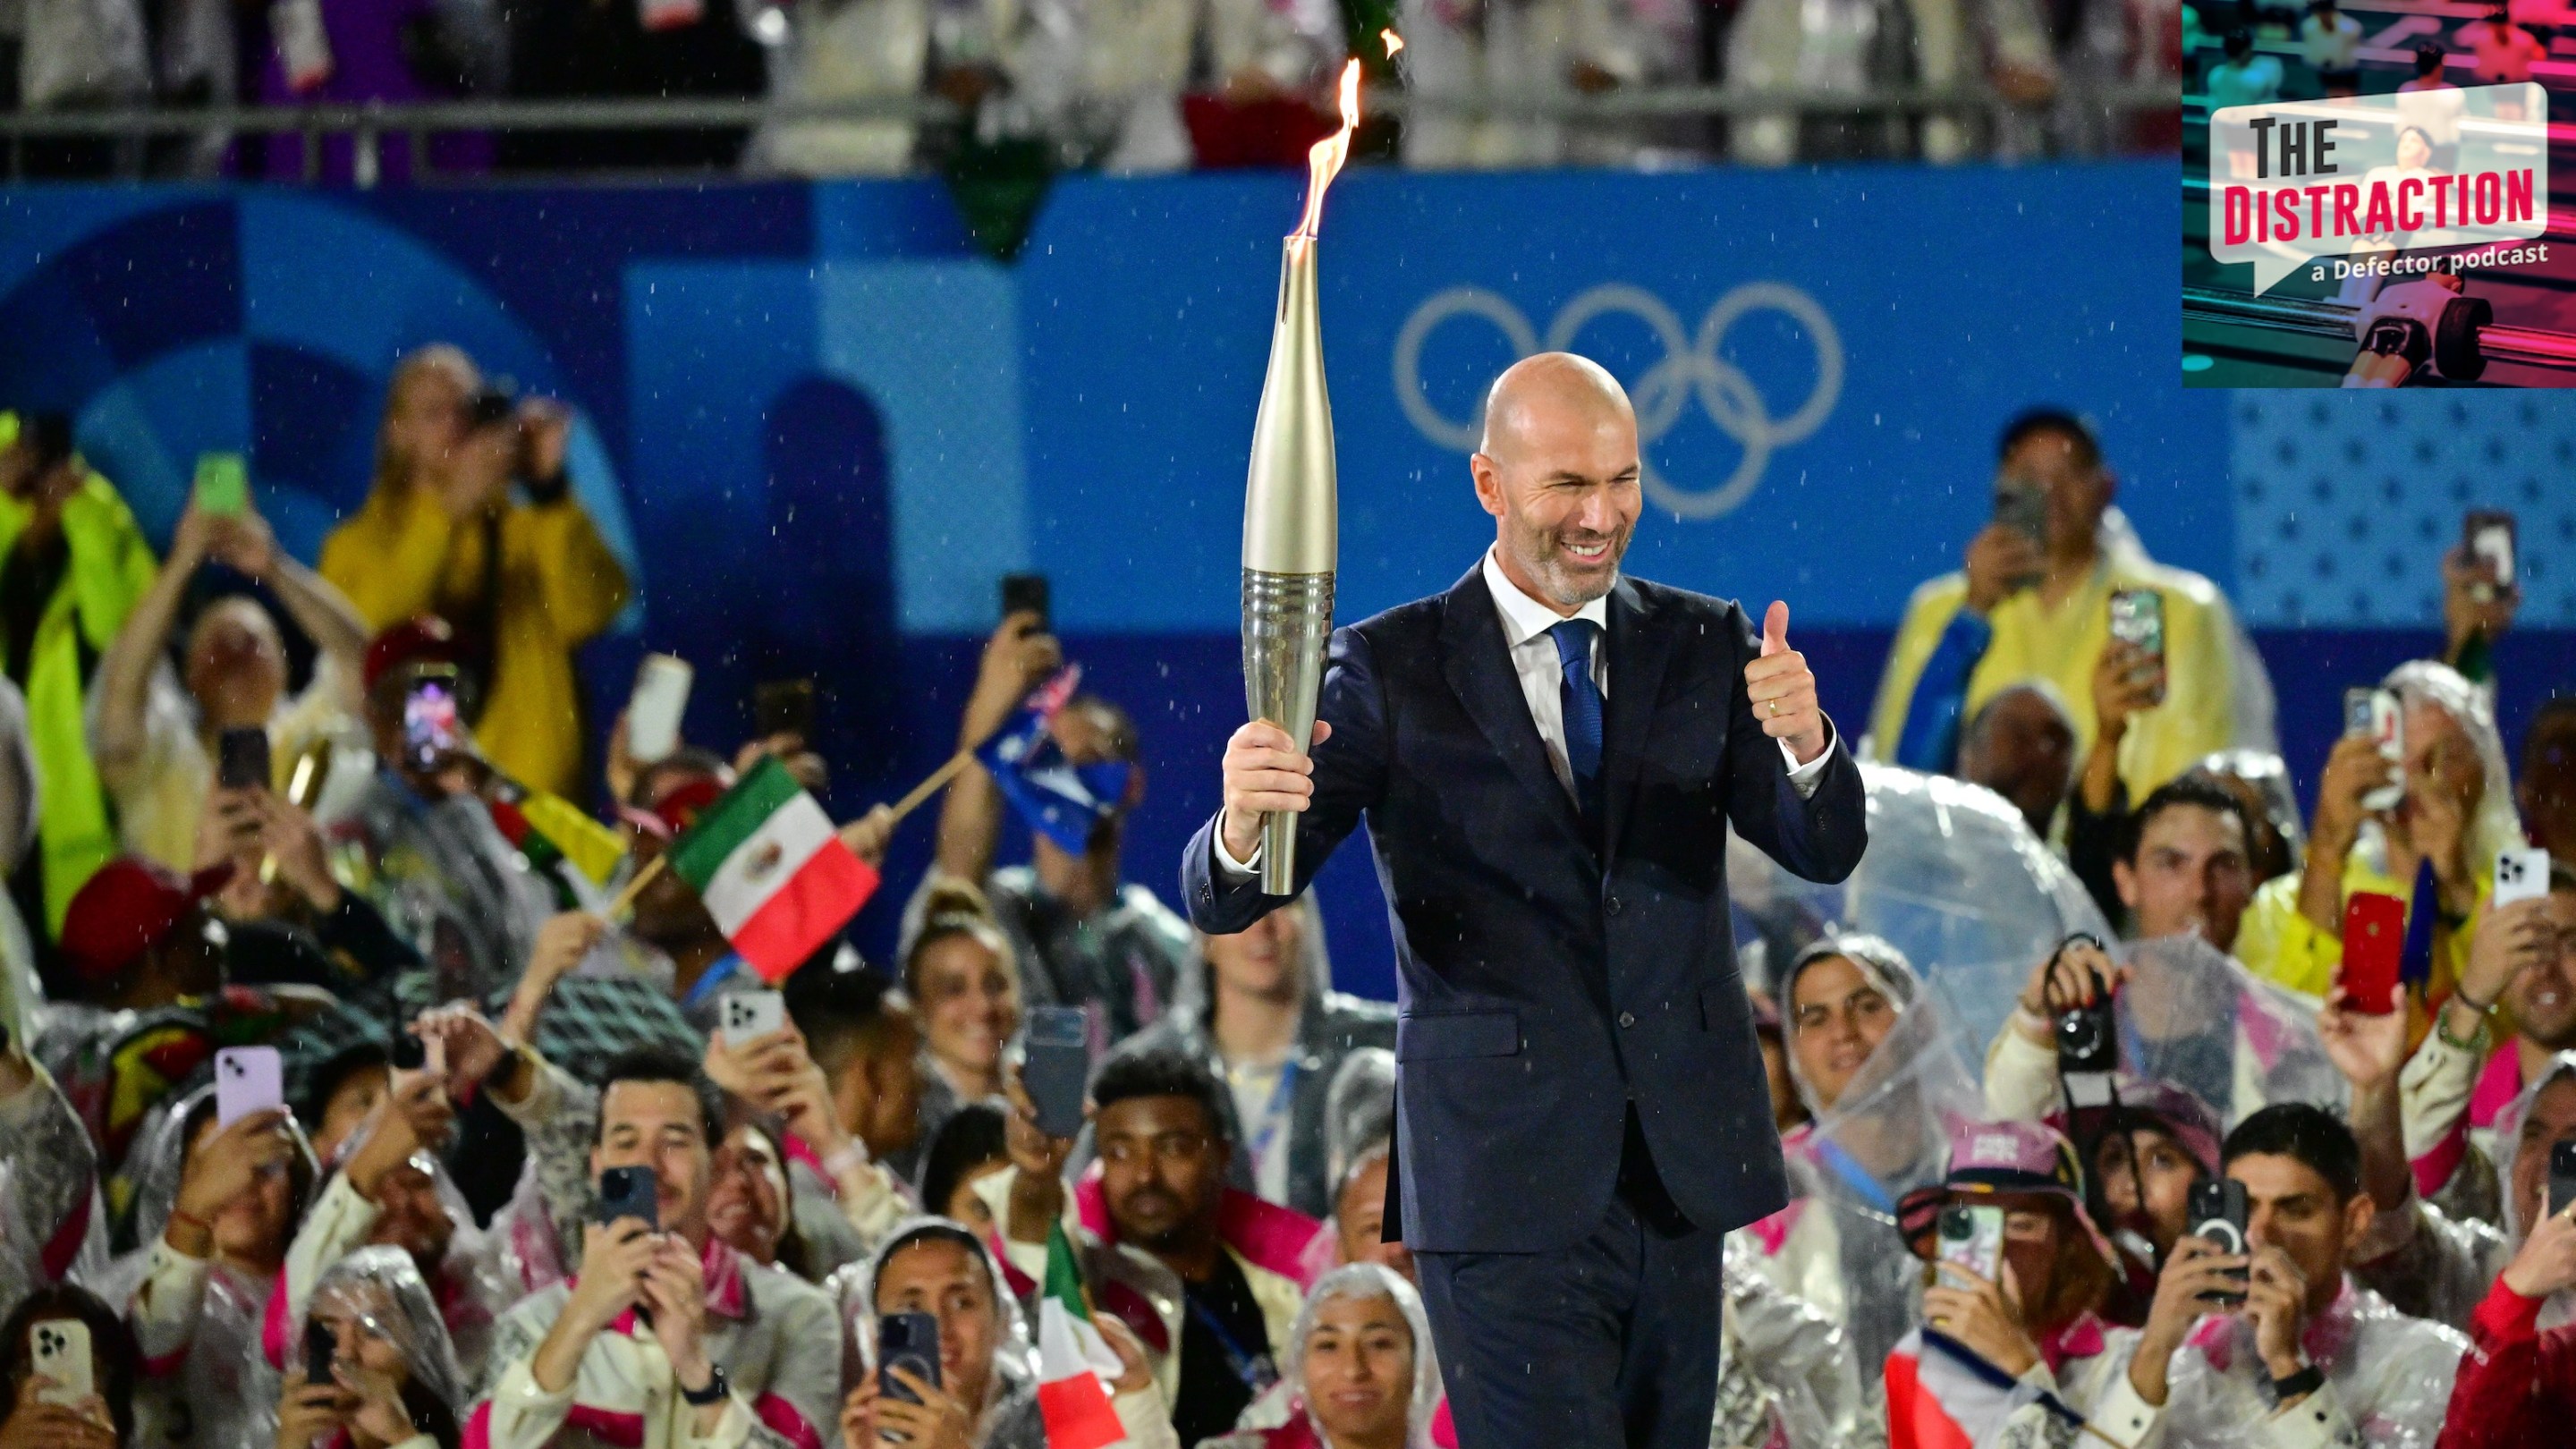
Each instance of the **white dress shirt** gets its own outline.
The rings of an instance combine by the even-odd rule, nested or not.
[[[1510,580],[1490,547],[1481,564],[1482,574],[1500,617],[1506,645],[1525,699],[1555,775],[1570,795],[1574,793],[1573,775],[1567,758],[1562,704],[1563,672],[1555,642],[1548,631],[1565,618],[1529,595]],[[1598,627],[1591,659],[1592,678],[1606,705],[1610,690],[1607,654],[1607,594],[1584,605],[1571,617],[1590,621]],[[1827,724],[1828,747],[1805,765],[1799,764],[1785,740],[1778,742],[1793,787],[1803,799],[1813,795],[1825,765],[1839,745],[1838,734]],[[1220,829],[1214,841],[1217,864],[1229,879],[1239,879],[1257,870],[1262,854],[1258,843],[1249,861],[1239,863],[1230,855]]]

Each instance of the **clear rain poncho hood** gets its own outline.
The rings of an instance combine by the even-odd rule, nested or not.
[[[1390,1298],[1407,1324],[1413,1340],[1413,1381],[1407,1405],[1407,1449],[1428,1449],[1433,1420],[1442,1395],[1437,1356],[1431,1349],[1430,1327],[1418,1293],[1402,1276],[1375,1262],[1360,1262],[1336,1268],[1318,1280],[1308,1294],[1290,1330],[1280,1362],[1282,1379],[1293,1386],[1297,1403],[1313,1425],[1319,1442],[1330,1444],[1330,1437],[1307,1403],[1303,1379],[1305,1346],[1324,1305],[1339,1299]]]
[[[2473,871],[2490,869],[2499,850],[2526,844],[2513,795],[2513,777],[2505,756],[2491,696],[2446,664],[2418,659],[2396,667],[2385,676],[2380,687],[2396,692],[2404,703],[2424,702],[2441,710],[2458,723],[2475,750],[2483,775],[2482,788],[2468,818],[2463,851]],[[2379,869],[2386,869],[2386,839],[2378,818],[2366,817],[2355,848],[2367,862]]]
[[[1787,1000],[1776,984],[1779,964],[1797,958],[1816,937],[1838,929],[1881,936],[1918,967],[1924,982],[1970,1039],[1983,1044],[2002,1026],[2033,963],[2076,930],[2109,940],[2113,934],[2081,882],[2030,831],[2017,809],[1985,788],[1888,764],[1862,763],[1870,847],[1857,868],[1841,884],[1819,885],[1791,876],[1758,850],[1731,836],[1727,871],[1738,936],[1750,965],[1756,955],[1772,964],[1775,995]]]
[[[407,1251],[380,1245],[355,1249],[329,1268],[317,1282],[306,1311],[307,1320],[342,1317],[357,1321],[368,1334],[393,1345],[402,1355],[411,1381],[461,1417],[470,1392],[434,1296]]]
[[[1957,1125],[1981,1116],[1982,1094],[1943,1006],[1928,994],[1903,1007],[1882,1041],[1862,1063],[1831,1107],[1822,1107],[1810,1084],[1792,1067],[1815,1121],[1783,1140],[1795,1194],[1790,1213],[1826,1212],[1832,1224],[1844,1297],[1843,1328],[1864,1366],[1878,1363],[1919,1317],[1920,1265],[1907,1248],[1899,1224],[1899,1205],[1909,1192],[1940,1182],[1946,1172],[1949,1135]]]
[[[847,1393],[878,1368],[876,1286],[885,1265],[897,1252],[926,1238],[972,1245],[992,1284],[996,1316],[992,1371],[972,1441],[980,1449],[1022,1445],[1031,1425],[1040,1423],[1034,1410],[1038,1368],[1035,1341],[1001,1264],[985,1241],[963,1224],[949,1218],[925,1215],[899,1221],[869,1258],[836,1271],[824,1286],[838,1305],[843,1327],[843,1390]],[[1042,1427],[1033,1446],[1043,1449]]]
[[[2113,954],[2130,972],[2114,999],[2122,1073],[2172,1084],[2197,1097],[2226,1128],[2263,1106],[2284,1102],[2307,1102],[2341,1114],[2349,1104],[2349,1086],[2326,1052],[2316,1026],[2317,1002],[2257,976],[2195,934],[2122,943]]]
[[[156,1106],[138,1131],[124,1168],[131,1186],[128,1243],[137,1250],[146,1250],[165,1230],[182,1181],[189,1137],[215,1111],[214,1086],[210,1083]],[[289,1240],[309,1205],[320,1175],[311,1144],[290,1113],[283,1123],[295,1146],[289,1169],[297,1187],[286,1230]]]

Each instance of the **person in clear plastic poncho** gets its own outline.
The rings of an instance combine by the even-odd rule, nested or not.
[[[2111,986],[2121,1077],[2164,1082],[2192,1094],[2222,1123],[2233,1123],[2274,1102],[2303,1101],[2341,1109],[2348,1092],[2316,1029],[2316,1003],[2260,978],[2195,934],[2127,942],[2107,950],[2094,940],[2072,940],[2043,959],[2025,988],[2037,1014],[2023,1006],[1991,1043],[1985,1063],[1987,1112],[1998,1119],[2038,1120],[2063,1110],[2054,1032],[2056,1014],[2077,1004],[2085,977]]]
[[[137,1393],[137,1444],[198,1449],[269,1449],[260,1423],[276,1399],[277,1376],[261,1352],[262,1324],[288,1248],[312,1196],[317,1170],[300,1128],[282,1111],[249,1115],[229,1125],[217,1125],[215,1091],[210,1084],[165,1104],[143,1125],[128,1163],[133,1185],[132,1250],[109,1265],[100,1282],[101,1296],[123,1306],[143,1355],[144,1376]]]
[[[2502,1225],[2451,1213],[2410,1195],[2397,1207],[2382,1204],[2381,1223],[2354,1252],[2355,1277],[2402,1307],[2466,1330],[2543,1213],[2567,1206],[2546,1201],[2550,1150],[2561,1141],[2576,1141],[2576,1052],[2560,1052],[2496,1118]],[[2537,1327],[2545,1329],[2576,1322],[2576,1292],[2551,1292],[2537,1311]],[[2379,1155],[2386,1156],[2395,1146],[2382,1137]]]
[[[952,1219],[916,1216],[898,1225],[870,1259],[839,1270],[825,1286],[839,1304],[845,1336],[841,1433],[846,1449],[867,1449],[908,1436],[912,1449],[1046,1449],[1046,1434],[1037,1399],[1038,1361],[1028,1327],[1004,1271],[981,1239]],[[1094,1315],[1123,1372],[1109,1391],[1126,1437],[1118,1443],[1137,1449],[1180,1449],[1138,1346],[1110,1314]],[[919,1403],[907,1404],[881,1393],[877,1335],[883,1314],[926,1312],[938,1321],[940,1359],[938,1384],[912,1383]]]
[[[1760,1252],[1761,1271],[1785,1292],[1810,1302],[1841,1326],[1859,1363],[1878,1364],[1919,1315],[1920,1280],[1899,1228],[1899,1205],[1910,1192],[1938,1181],[1945,1167],[1948,1124],[1977,1115],[1976,1093],[1941,1004],[1933,1000],[1904,954],[1879,937],[1847,933],[1821,939],[1796,958],[1781,978],[1781,999],[1789,1024],[1791,1075],[1815,1119],[1782,1142],[1796,1194],[1788,1208],[1743,1230]]]
[[[408,1252],[389,1246],[361,1247],[338,1261],[319,1279],[298,1329],[293,1358],[273,1414],[273,1449],[459,1449],[459,1419],[467,1396],[465,1381],[431,1290]],[[311,1347],[326,1340],[332,1347],[328,1381],[309,1379]]]
[[[497,1237],[478,1228],[468,1205],[435,1151],[447,1133],[448,1109],[439,1083],[425,1073],[399,1072],[392,1093],[351,1136],[351,1144],[306,1216],[288,1252],[285,1275],[289,1319],[313,1292],[322,1274],[354,1249],[371,1244],[406,1250],[424,1278],[450,1341],[469,1378],[479,1377],[497,1320],[523,1292],[504,1265]],[[273,1337],[265,1344],[272,1367],[287,1367],[295,1347]]]
[[[1404,1278],[1377,1263],[1354,1263],[1335,1269],[1317,1281],[1295,1321],[1284,1350],[1281,1378],[1291,1389],[1292,1412],[1286,1424],[1204,1440],[1205,1449],[1428,1449],[1441,1392],[1436,1355],[1430,1352],[1430,1330],[1417,1292]]]
[[[2098,906],[2061,860],[2030,832],[2017,809],[1988,789],[1896,766],[1866,763],[1860,766],[1868,799],[1869,849],[1860,863],[1840,885],[1817,885],[1792,878],[1759,852],[1730,840],[1728,868],[1730,896],[1739,930],[1758,934],[1760,950],[1743,947],[1744,960],[1773,963],[1774,995],[1789,1016],[1776,969],[1829,930],[1850,929],[1882,937],[1923,969],[1953,1023],[1975,1041],[1985,1041],[2010,1013],[2025,972],[2069,934],[2083,930],[2107,940],[2111,933]]]
[[[2224,1145],[2225,1175],[2247,1187],[2251,1280],[2245,1305],[2201,1318],[2167,1360],[2162,1378],[2164,1443],[2182,1449],[2303,1449],[2307,1445],[2348,1444],[2430,1449],[2440,1430],[2465,1338],[2452,1329],[2401,1313],[2342,1271],[2350,1247],[2368,1234],[2375,1209],[2360,1183],[2360,1149],[2339,1119],[2309,1104],[2285,1103],[2265,1109],[2233,1130]],[[2167,1278],[2178,1277],[2209,1256],[2198,1244],[2167,1263]]]

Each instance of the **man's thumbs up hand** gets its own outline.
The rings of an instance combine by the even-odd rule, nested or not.
[[[1766,613],[1758,656],[1744,667],[1748,698],[1753,715],[1766,735],[1784,742],[1801,766],[1814,761],[1826,748],[1829,739],[1815,692],[1815,681],[1802,654],[1790,648],[1786,636],[1790,610],[1784,601],[1774,601]]]
[[[1788,652],[1786,633],[1790,610],[1784,601],[1774,601],[1765,616],[1760,655],[1767,658]]]

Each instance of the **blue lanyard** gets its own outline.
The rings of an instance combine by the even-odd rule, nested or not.
[[[1191,1314],[1216,1340],[1231,1370],[1256,1399],[1276,1383],[1277,1373],[1268,1354],[1250,1355],[1197,1294],[1185,1284],[1185,1295]]]
[[[1819,1135],[1814,1139],[1817,1153],[1844,1183],[1865,1198],[1872,1206],[1891,1216],[1896,1213],[1896,1204],[1873,1176],[1829,1137]]]

